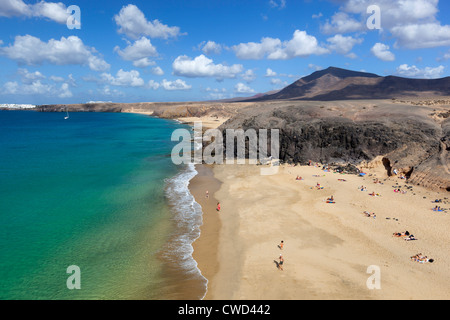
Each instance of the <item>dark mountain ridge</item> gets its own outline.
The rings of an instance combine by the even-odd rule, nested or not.
[[[450,77],[438,79],[415,79],[392,76],[388,76],[384,77],[371,73],[353,71],[334,67],[329,68],[315,72],[310,75],[300,79],[276,93],[267,95],[246,101],[290,100],[332,101],[337,100],[368,99],[387,99],[424,94],[435,96],[446,96],[450,95]]]

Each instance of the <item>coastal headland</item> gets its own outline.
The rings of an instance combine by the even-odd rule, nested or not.
[[[277,99],[262,96],[242,101],[179,102],[167,103],[109,103],[37,106],[39,111],[101,112],[132,112],[189,123],[202,122],[204,129],[213,128],[225,133],[226,129],[279,129],[279,154],[275,157],[281,162],[275,175],[261,175],[259,165],[201,164],[195,166],[199,174],[190,181],[190,190],[204,211],[200,238],[194,242],[194,257],[202,273],[208,280],[207,299],[450,299],[449,269],[450,217],[450,97],[423,92],[415,94],[384,95],[391,82],[402,88],[402,79],[365,76],[363,85],[372,86],[372,96],[356,97],[350,87],[340,91],[339,87],[352,81],[355,86],[361,79],[360,73],[354,78],[343,76],[341,70],[332,69],[303,79],[275,94]],[[448,79],[423,87],[428,90],[435,84],[446,88]],[[328,84],[329,90],[314,91],[318,84]]]

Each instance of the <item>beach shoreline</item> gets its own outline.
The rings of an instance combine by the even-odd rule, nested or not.
[[[194,258],[203,274],[208,280],[208,290],[205,299],[220,300],[302,300],[307,299],[342,300],[365,299],[369,300],[438,299],[450,299],[450,281],[447,276],[450,259],[447,255],[450,238],[447,231],[450,226],[448,211],[440,214],[431,210],[434,206],[431,201],[448,195],[409,185],[405,180],[387,177],[381,168],[367,169],[365,176],[325,172],[318,167],[282,165],[274,176],[260,176],[258,166],[244,165],[216,165],[193,179],[191,189],[196,201],[203,204],[203,223],[200,236],[194,243]],[[374,266],[381,271],[381,290],[370,289],[367,284]],[[406,241],[402,238],[393,237],[393,233],[406,231],[413,233],[419,241]],[[434,263],[418,263],[409,258],[419,253],[435,259]],[[206,188],[218,188],[214,195],[213,203],[205,204],[205,192]],[[285,258],[284,271],[277,269],[280,253]],[[333,194],[336,204],[328,204],[325,200]],[[220,213],[215,212],[215,204],[220,201],[222,208]],[[376,218],[365,216],[365,211],[376,212]],[[404,194],[394,192],[394,186],[404,189]],[[282,251],[278,246],[282,239],[285,245]],[[204,165],[197,165],[198,171],[203,171]],[[371,192],[379,193],[380,197],[370,196]],[[362,185],[366,186],[365,192],[358,189]],[[324,189],[315,188],[318,182]],[[374,184],[375,178],[379,179],[380,183]],[[445,209],[450,206],[445,199]],[[304,180],[295,180],[299,175]]]
[[[219,267],[219,263],[217,254],[220,236],[219,236],[221,228],[220,213],[216,211],[217,201],[214,194],[220,189],[221,182],[214,177],[212,166],[202,165],[196,165],[197,174],[190,182],[189,189],[195,200],[202,208],[202,224],[200,228],[200,236],[196,239],[192,245],[194,250],[193,255],[194,260],[197,262],[197,266],[202,274],[208,281],[204,299],[210,299],[211,294],[209,287],[213,278],[218,271]]]
[[[389,177],[383,165],[375,161],[363,168],[365,176],[324,172],[320,167],[281,165],[276,175],[262,176],[258,165],[195,165],[196,175],[190,180],[188,188],[195,201],[201,208],[202,220],[199,237],[192,242],[192,257],[206,282],[205,300],[314,300],[357,299],[373,300],[434,299],[450,299],[450,294],[447,289],[450,285],[447,275],[450,258],[446,256],[450,239],[447,231],[450,226],[448,211],[441,214],[431,211],[433,199],[444,198],[446,208],[450,207],[446,194],[411,185],[405,180]],[[367,285],[373,267],[381,271],[381,289],[372,290]],[[419,241],[407,241],[393,237],[393,233],[407,231],[415,235]],[[434,263],[423,264],[412,261],[411,257],[420,253],[434,259]],[[216,121],[203,123],[205,129],[215,128],[226,120]],[[202,118],[184,119],[176,121],[191,125]],[[285,260],[284,270],[277,270],[280,253]],[[333,195],[337,202],[329,205],[325,199]],[[278,246],[282,239],[286,245],[281,252]],[[220,212],[215,211],[218,201],[222,207]],[[363,192],[359,188],[363,185],[367,186]],[[376,212],[376,217],[365,215]],[[324,188],[316,188],[318,182]],[[380,183],[373,184],[376,177]],[[393,192],[398,189],[405,192]]]

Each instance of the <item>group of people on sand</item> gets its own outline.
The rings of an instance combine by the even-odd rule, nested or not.
[[[414,235],[410,234],[409,231],[404,231],[406,232],[394,233],[393,236],[395,237],[402,238],[406,241],[410,241],[417,240]]]
[[[374,184],[384,184],[377,178],[375,179],[374,180]]]
[[[440,206],[436,206],[431,210],[436,211],[440,211],[438,212],[444,211]]]
[[[420,253],[411,257],[411,260],[416,262],[423,263],[433,263],[435,259],[429,258],[421,253]]]
[[[317,190],[321,190],[324,189],[323,185],[322,187],[321,184],[317,182],[315,187]]]
[[[398,189],[394,189],[394,192],[397,193],[405,194],[408,192],[404,190],[401,190],[399,187]]]
[[[283,269],[284,259],[282,255],[283,254],[280,254],[278,260],[279,260],[278,262],[275,260],[277,267],[280,271],[281,271],[285,270]],[[282,250],[283,250],[284,245],[284,241],[282,239],[280,243],[278,246],[279,249]]]
[[[376,214],[375,213],[371,213],[367,211],[364,211],[364,214],[368,217],[370,217],[376,219]]]
[[[418,262],[421,263],[432,263],[436,260],[429,258],[421,253],[415,255],[410,257],[412,261]],[[404,232],[396,233],[393,234],[394,237],[402,238],[406,241],[409,241],[418,240],[415,236],[411,234],[407,231]]]

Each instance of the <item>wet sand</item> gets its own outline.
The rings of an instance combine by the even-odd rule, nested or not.
[[[219,189],[221,184],[214,176],[212,167],[207,165],[197,165],[195,169],[199,172],[191,181],[189,187],[191,193],[195,198],[197,203],[201,204],[203,215],[203,224],[201,228],[201,236],[193,244],[194,251],[192,256],[197,262],[203,276],[209,281],[218,272],[219,264],[217,253],[219,240],[219,235],[221,228],[221,222],[219,217],[220,213],[216,211],[217,200],[214,196]],[[204,298],[207,299],[209,295],[209,290]],[[209,196],[205,197],[208,190]]]

